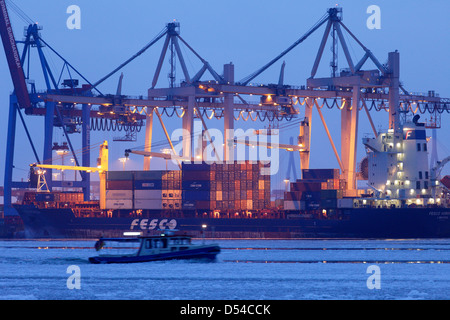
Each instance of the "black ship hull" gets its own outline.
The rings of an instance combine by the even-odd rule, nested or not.
[[[395,209],[365,208],[344,209],[337,215],[333,217],[317,217],[305,213],[290,214],[283,218],[215,218],[199,216],[193,217],[185,217],[178,215],[169,215],[165,212],[152,212],[141,216],[119,217],[98,217],[84,218],[76,217],[71,209],[39,209],[34,206],[16,206],[16,208],[24,222],[27,238],[55,238],[88,239],[103,237],[113,237],[122,236],[124,232],[137,231],[147,235],[166,229],[175,229],[186,232],[194,236],[210,238],[265,238],[270,239],[281,238],[285,239],[300,238],[376,238],[389,239],[412,238],[450,238],[450,208],[399,208]],[[201,229],[205,224],[207,229]]]

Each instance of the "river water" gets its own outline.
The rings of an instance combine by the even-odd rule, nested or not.
[[[215,262],[193,261],[176,261],[121,265],[91,265],[87,258],[96,254],[93,240],[40,241],[36,240],[0,241],[0,300],[338,300],[446,300],[450,298],[450,239],[436,240],[210,240],[206,243],[217,243],[223,248]],[[194,242],[202,243],[201,239]]]

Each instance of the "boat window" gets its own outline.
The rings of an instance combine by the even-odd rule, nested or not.
[[[162,242],[156,239],[154,240],[153,241],[154,248],[162,248]]]
[[[148,249],[152,248],[152,241],[149,239],[147,239],[146,242],[146,249]]]

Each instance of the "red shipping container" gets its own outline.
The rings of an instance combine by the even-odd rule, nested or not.
[[[186,181],[204,180],[210,180],[210,171],[183,171],[182,177],[184,177],[182,179]]]
[[[132,180],[126,181],[121,181],[117,180],[119,181],[107,181],[106,189],[109,190],[133,190],[133,184]]]

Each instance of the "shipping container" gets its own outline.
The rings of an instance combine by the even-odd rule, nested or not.
[[[265,194],[264,190],[259,190],[258,193],[258,200],[264,200],[265,196]]]
[[[183,181],[196,180],[204,180],[206,181],[211,180],[209,171],[183,171],[182,175],[182,179]]]
[[[321,202],[321,207],[325,209],[332,209],[337,208],[337,198],[330,198],[326,199],[322,199]]]
[[[305,204],[306,210],[316,210],[320,209],[321,205],[321,200],[308,200],[303,202],[305,202]]]
[[[163,200],[161,199],[135,199],[134,202],[134,209],[139,210],[156,210],[161,209],[163,208],[162,204]]]
[[[181,208],[182,201],[180,200],[163,200],[162,203],[162,208],[166,210],[176,210]]]
[[[163,175],[165,171],[136,171],[134,175],[134,180],[138,181],[142,180],[146,181],[151,180],[162,180]]]
[[[108,171],[107,174],[107,181],[129,181],[133,180],[134,172],[132,171]]]
[[[106,190],[106,200],[110,200],[123,199],[132,200],[133,198],[133,191],[131,190]]]
[[[211,188],[211,182],[209,181],[196,180],[192,180],[190,181],[183,181],[182,184],[182,190],[204,190],[202,191],[210,190]]]
[[[325,189],[340,189],[340,180],[338,179],[328,179],[327,182],[327,188]]]
[[[111,181],[107,181],[106,184],[106,190],[133,190],[133,181],[131,180],[113,180]]]
[[[35,200],[38,202],[54,202],[55,200],[55,194],[51,193],[36,193],[35,196]]]
[[[197,201],[196,202],[196,208],[200,210],[207,210],[211,209],[211,202],[209,201],[205,201],[199,200]]]
[[[320,201],[321,197],[321,192],[303,191],[305,192],[296,191],[292,191],[290,192],[286,192],[285,195],[284,199],[288,201],[306,201],[311,200]]]
[[[314,182],[308,181],[310,182],[303,181],[299,180],[301,181],[294,182],[290,184],[290,190],[293,191],[299,191],[303,192],[305,191],[310,192],[308,191],[316,192],[320,192],[321,190],[321,182]]]
[[[286,201],[285,199],[284,204],[284,209],[287,210],[292,211],[305,210],[305,202],[303,201]]]
[[[134,189],[137,190],[159,190],[163,189],[163,181],[161,180],[137,180],[139,181],[134,181]]]
[[[197,190],[199,191],[187,190],[183,190],[182,193],[182,199],[185,200],[198,200],[209,201],[210,199],[210,193],[209,191]]]
[[[165,200],[169,200],[182,199],[182,191],[180,190],[162,190],[162,199]]]
[[[339,169],[303,169],[302,172],[302,178],[306,180],[319,180],[326,181],[329,179],[339,179],[340,177],[340,173]]]
[[[182,209],[185,210],[196,210],[196,201],[194,200],[182,200]]]
[[[322,190],[321,193],[321,198],[324,199],[341,199],[343,196],[343,190],[337,189],[339,190],[332,189],[328,189],[330,190]]]
[[[162,199],[162,190],[135,190],[134,193],[134,199],[138,199],[142,200],[149,199]]]
[[[209,171],[212,169],[212,165],[211,165],[207,163],[203,163],[199,164],[193,163],[189,164],[184,162],[182,164],[182,170],[184,174],[184,172],[193,171]]]
[[[341,199],[338,199],[338,200],[337,204],[338,208],[353,208],[354,199],[352,198],[345,198]]]
[[[131,199],[119,199],[115,200],[106,200],[106,209],[116,210],[125,209],[133,209],[133,200]]]
[[[265,185],[264,180],[261,180],[261,178],[258,182],[258,186],[259,190],[263,190],[265,189]]]

